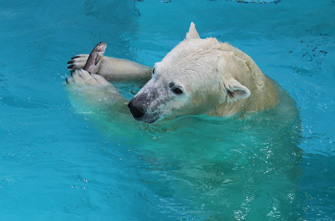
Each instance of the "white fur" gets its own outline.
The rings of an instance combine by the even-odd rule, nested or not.
[[[101,62],[99,69],[93,70],[93,73],[104,77],[107,79],[114,81],[120,81],[125,80],[129,81],[134,80],[148,80],[151,76],[152,68],[141,64],[124,59],[120,59],[111,57],[104,56]],[[89,55],[87,54],[79,54],[74,57],[71,61],[71,66],[70,64],[68,68],[72,71],[80,69],[83,69],[85,65]]]
[[[94,74],[92,74],[82,69],[79,69],[72,72],[72,76],[68,78],[67,79],[68,84],[78,84],[96,86],[111,86],[111,85],[104,77]]]
[[[92,74],[82,70],[86,62],[88,55],[79,55],[71,60],[69,68],[74,72],[68,80],[69,84],[86,84],[96,86],[112,85],[106,80],[149,80],[134,98],[137,105],[144,108],[145,114],[142,120],[149,122],[171,115],[175,116],[187,114],[204,114],[218,116],[230,116],[243,111],[260,111],[272,108],[278,103],[279,97],[272,80],[266,77],[255,63],[248,55],[226,43],[222,43],[214,38],[201,39],[193,23],[191,23],[189,30],[184,41],[180,43],[165,56],[162,61],[155,64],[155,72],[151,78],[152,68],[131,61],[114,58],[103,57],[100,68]],[[182,94],[177,95],[170,87],[172,83],[182,90]]]
[[[191,25],[189,31],[186,35],[186,39],[179,44],[163,58],[161,62],[156,63],[155,68],[155,75],[142,89],[135,97],[145,97],[141,95],[150,91],[161,91],[155,100],[143,100],[146,107],[146,115],[145,119],[159,115],[158,119],[169,115],[196,114],[205,114],[219,116],[230,116],[243,111],[260,111],[274,107],[278,102],[278,94],[270,79],[265,76],[251,58],[241,51],[231,46],[227,43],[222,43],[214,38],[200,39],[193,22]],[[168,86],[172,82],[183,88],[184,94],[175,96],[169,91]],[[165,90],[156,90],[164,87]],[[151,114],[155,111],[155,116]]]

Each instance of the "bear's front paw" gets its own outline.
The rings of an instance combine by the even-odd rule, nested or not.
[[[71,60],[67,62],[68,66],[66,67],[71,71],[73,71],[78,69],[82,69],[84,68],[86,63],[89,56],[88,54],[81,54],[74,56]]]
[[[71,72],[71,77],[68,77],[66,80],[67,83],[70,84],[88,85],[95,86],[106,86],[111,85],[104,77],[94,74],[92,74],[82,69],[76,69]]]

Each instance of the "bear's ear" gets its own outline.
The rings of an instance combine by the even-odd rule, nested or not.
[[[226,101],[227,102],[231,102],[247,98],[249,97],[251,93],[249,89],[243,85],[232,76],[226,69],[227,61],[221,56],[219,56],[217,62],[217,71],[220,76],[222,76],[222,79],[223,87],[226,92],[226,96],[221,97],[223,98],[222,102]]]
[[[186,35],[186,39],[200,39],[200,37],[195,27],[195,25],[192,21],[190,25],[189,31]]]
[[[227,102],[231,102],[247,98],[251,95],[249,94],[251,94],[249,89],[233,78],[231,78],[226,84],[225,89],[226,87],[226,100]]]

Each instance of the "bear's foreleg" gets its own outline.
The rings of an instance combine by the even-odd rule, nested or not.
[[[69,84],[78,84],[96,86],[107,86],[112,87],[114,86],[110,83],[103,77],[93,73],[92,74],[87,71],[83,69],[76,69],[71,72],[71,76],[66,79],[66,82]]]
[[[111,81],[136,81],[138,80],[143,81],[147,81],[151,78],[152,68],[129,60],[103,56],[102,61],[101,60],[101,65],[96,67],[92,72],[92,74],[100,75]],[[76,70],[84,68],[88,58],[89,54],[80,54],[73,57],[68,63],[68,69],[72,72]]]

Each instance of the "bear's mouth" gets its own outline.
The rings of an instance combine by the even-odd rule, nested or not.
[[[151,124],[152,123],[156,122],[159,118],[160,119],[159,115],[157,114],[153,115],[144,115],[140,117],[135,117],[133,114],[134,119],[138,121],[140,121]]]

